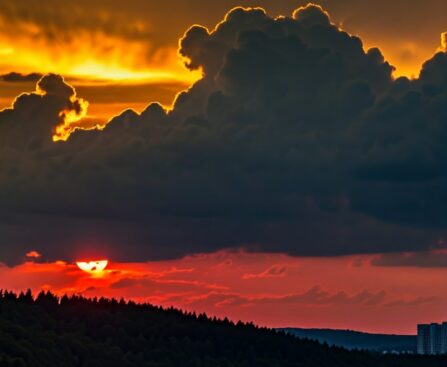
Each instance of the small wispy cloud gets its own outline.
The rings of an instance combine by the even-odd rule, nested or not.
[[[282,265],[273,265],[271,266],[265,270],[259,273],[250,273],[244,274],[242,278],[245,279],[273,278],[286,276],[285,275],[287,269],[286,266]]]

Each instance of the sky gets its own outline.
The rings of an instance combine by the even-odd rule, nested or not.
[[[447,176],[445,139],[447,135],[447,25],[443,17],[447,10],[445,1],[314,1],[213,1],[105,1],[7,0],[0,2],[0,238],[0,288],[44,290],[130,298],[275,327],[290,326],[343,328],[386,333],[415,333],[416,323],[447,320],[444,278],[447,265]],[[82,272],[74,262],[109,259],[108,269],[97,274]]]

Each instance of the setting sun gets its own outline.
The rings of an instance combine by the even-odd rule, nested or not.
[[[98,261],[81,262],[83,261],[76,262],[76,265],[82,270],[89,273],[97,275],[103,273],[108,264],[108,260],[96,260]]]

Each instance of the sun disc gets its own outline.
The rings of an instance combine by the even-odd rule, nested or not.
[[[104,271],[108,264],[108,260],[98,260],[94,261],[90,261],[86,262],[82,261],[76,262],[76,264],[79,268],[80,269],[86,272],[96,274],[101,273]]]

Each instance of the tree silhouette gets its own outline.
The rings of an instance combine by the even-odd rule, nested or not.
[[[29,290],[18,295],[12,292],[0,290],[0,367],[21,366],[67,366],[104,366],[193,367],[283,367],[411,367],[415,366],[438,367],[447,365],[447,357],[427,357],[412,355],[384,355],[362,351],[348,351],[342,348],[332,347],[308,340],[300,340],[288,334],[270,329],[258,327],[252,323],[234,322],[227,319],[210,318],[206,315],[182,311],[172,308],[165,309],[148,304],[140,304],[130,301],[102,298],[88,298],[78,295],[65,295],[60,298],[49,292],[40,292],[35,298]]]

